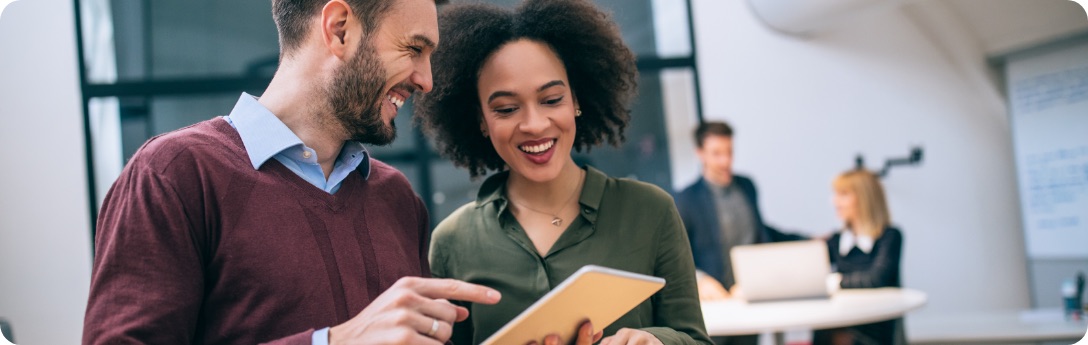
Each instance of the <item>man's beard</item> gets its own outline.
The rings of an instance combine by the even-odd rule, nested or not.
[[[329,104],[334,115],[352,140],[367,144],[382,146],[390,143],[395,139],[397,132],[393,121],[386,125],[382,116],[382,107],[385,95],[383,95],[385,71],[372,45],[365,40],[360,45],[358,53],[346,64],[338,68],[326,91],[329,97]]]

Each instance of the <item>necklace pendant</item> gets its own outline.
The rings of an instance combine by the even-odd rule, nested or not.
[[[552,225],[557,227],[561,226],[562,222],[562,219],[558,218],[560,217],[553,216],[553,218],[551,222]]]

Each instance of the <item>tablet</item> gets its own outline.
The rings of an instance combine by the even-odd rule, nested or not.
[[[661,278],[587,264],[484,341],[482,345],[514,344],[521,345],[534,340],[541,342],[546,335],[557,334],[565,341],[573,341],[579,326],[586,321],[591,321],[596,332],[602,330],[664,287],[666,281]]]

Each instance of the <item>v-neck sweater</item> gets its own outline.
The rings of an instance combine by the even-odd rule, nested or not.
[[[254,170],[236,130],[220,117],[150,139],[133,157],[107,195],[98,219],[95,258],[84,330],[84,343],[213,344],[255,344],[259,343],[310,344],[312,331],[346,322],[402,276],[429,276],[427,257],[429,223],[425,207],[400,171],[371,158],[369,179],[356,171],[348,176],[334,195],[318,189],[273,159]]]

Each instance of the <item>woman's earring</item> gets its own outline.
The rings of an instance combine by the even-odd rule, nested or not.
[[[582,115],[582,111],[580,109],[576,109],[576,111],[575,116],[578,117]]]

